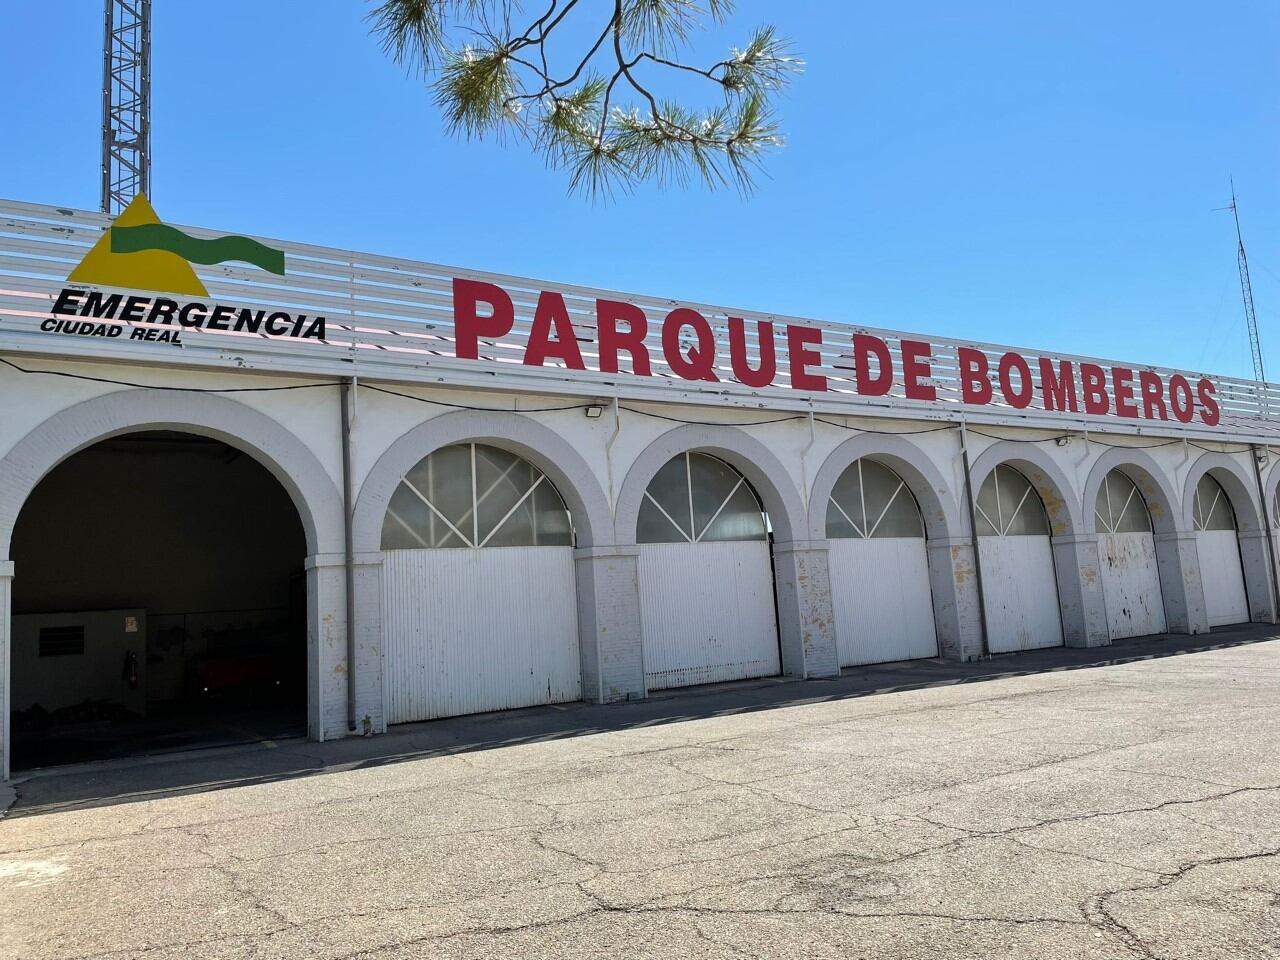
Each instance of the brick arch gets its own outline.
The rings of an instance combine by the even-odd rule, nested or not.
[[[445,413],[413,428],[386,448],[360,486],[353,514],[354,543],[356,552],[371,553],[380,551],[382,523],[392,495],[406,473],[433,451],[448,445],[468,442],[485,443],[505,449],[529,461],[546,475],[555,486],[571,513],[579,546],[588,548],[612,543],[612,525],[607,497],[587,462],[569,442],[551,428],[528,417],[504,411],[461,411]]]
[[[966,525],[955,494],[933,460],[920,448],[901,436],[862,434],[844,441],[831,452],[816,474],[809,499],[808,519],[810,538],[825,539],[827,502],[838,480],[855,461],[865,458],[877,461],[890,468],[903,480],[919,506],[928,539],[957,538],[963,536]]]
[[[1007,464],[1023,474],[1038,494],[1048,515],[1052,536],[1074,535],[1082,532],[1084,528],[1080,502],[1077,498],[1074,486],[1059,461],[1037,443],[998,441],[985,449],[971,464],[971,480],[975,499],[987,478],[998,465]]]
[[[1177,494],[1171,478],[1147,451],[1138,447],[1113,446],[1106,450],[1092,465],[1083,490],[1084,530],[1089,533],[1098,533],[1094,505],[1105,477],[1114,469],[1118,469],[1134,483],[1145,501],[1155,533],[1172,533],[1178,530],[1191,530],[1190,525],[1181,525],[1181,497]]]
[[[271,417],[235,400],[211,394],[129,388],[68,407],[33,428],[0,459],[0,556],[7,556],[16,519],[31,491],[48,472],[75,453],[111,437],[147,430],[172,430],[216,439],[249,454],[282,484],[296,507],[304,529],[308,554],[341,553],[344,548],[341,498],[334,482],[315,455],[298,437]]]
[[[732,426],[689,424],[668,431],[650,443],[633,462],[621,486],[614,518],[617,543],[635,543],[640,506],[645,491],[655,475],[672,458],[686,452],[698,452],[713,455],[730,464],[746,478],[760,498],[769,516],[777,543],[805,538],[808,527],[805,510],[796,485],[779,459],[764,443],[740,428]]]
[[[1210,474],[1220,483],[1227,495],[1236,518],[1237,527],[1240,532],[1251,532],[1263,529],[1263,521],[1257,497],[1256,480],[1252,472],[1252,467],[1242,464],[1237,457],[1222,452],[1205,452],[1192,464],[1184,483],[1182,497],[1182,521],[1185,529],[1194,529],[1194,494],[1196,487],[1205,474]]]

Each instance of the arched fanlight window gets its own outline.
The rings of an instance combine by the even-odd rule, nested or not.
[[[766,525],[763,510],[753,490],[740,473],[723,461],[706,454],[690,452],[676,456],[661,468],[650,483],[642,500],[637,527],[637,543],[652,543],[766,540]]]
[[[547,477],[529,462],[500,448],[474,443],[444,446],[423,459],[407,473],[393,494],[383,524],[382,549],[465,548],[504,546],[572,546],[573,534],[570,516],[558,492]]]
[[[1117,469],[1109,472],[1098,492],[1095,504],[1095,511],[1099,532],[1113,534],[1151,532],[1152,528],[1150,517],[1144,500],[1133,481],[1124,473]]]
[[[1047,516],[1040,498],[1028,480],[1017,470],[1005,464],[999,464],[984,481],[976,501],[976,511],[978,534],[986,536],[1023,536],[1048,535],[1050,531]]]
[[[1194,495],[1193,514],[1194,523],[1196,531],[1227,530],[1236,530],[1234,513],[1229,500],[1221,485],[1207,472],[1197,484]]]
[[[886,466],[870,459],[859,459],[845,469],[834,486],[828,504],[826,523],[827,538],[847,539],[924,537],[924,527],[917,503],[902,479]]]

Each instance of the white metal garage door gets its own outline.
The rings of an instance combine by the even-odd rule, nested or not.
[[[827,506],[826,531],[830,544],[829,565],[838,653],[841,667],[937,656],[937,642],[923,525],[918,506],[902,480],[887,467],[873,460],[861,459],[850,465],[837,481]]]
[[[388,724],[579,699],[581,695],[572,530],[567,509],[548,479],[529,463],[503,450],[477,444],[462,444],[439,449],[411,469],[393,495],[383,526],[384,694]]]
[[[651,481],[641,505],[637,534],[645,679],[648,690],[775,675],[781,670],[777,632],[771,557],[763,511],[753,491],[740,474],[724,462],[702,453],[685,453],[668,462]]]
[[[1166,631],[1166,622],[1159,576],[1155,544],[1149,513],[1144,500],[1131,479],[1119,470],[1113,470],[1106,476],[1095,501],[1095,516],[1098,524],[1101,573],[1109,634],[1111,640],[1158,634]]]
[[[1235,516],[1229,500],[1220,484],[1207,473],[1198,483],[1194,495],[1193,514],[1207,616],[1211,627],[1247,622],[1249,615]]]
[[[999,653],[1058,646],[1063,643],[1057,587],[1047,517],[1039,496],[1021,473],[1002,463],[989,474],[978,495],[976,506],[989,651]]]

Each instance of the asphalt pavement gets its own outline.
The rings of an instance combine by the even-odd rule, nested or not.
[[[281,741],[19,774],[16,803],[0,822],[0,958],[304,958],[518,957],[1165,958],[1280,957],[1280,642],[1274,628],[1246,627],[1197,638],[1161,638],[1088,651],[1057,650],[962,665],[926,661],[857,670],[829,682],[766,681],[695,690],[614,706],[569,705],[405,726],[386,736],[321,744]]]

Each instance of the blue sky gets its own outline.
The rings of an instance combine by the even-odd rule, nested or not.
[[[1009,2],[791,3],[740,2],[729,35],[774,21],[809,65],[779,106],[788,140],[754,195],[645,189],[604,206],[566,195],[564,178],[515,145],[453,141],[443,131],[428,90],[385,59],[361,20],[368,7],[359,0],[229,0],[207,5],[161,0],[154,9],[153,202],[164,219],[503,272],[884,327],[1248,376],[1250,365],[1236,276],[1233,227],[1223,206],[1234,173],[1242,211],[1270,380],[1280,378],[1280,6],[1272,0],[1077,2],[1066,6]],[[50,3],[8,3],[0,13],[0,33],[11,39],[0,65],[0,196],[93,208],[98,202],[101,0],[60,0]],[[724,36],[698,41],[698,54],[714,60]]]

